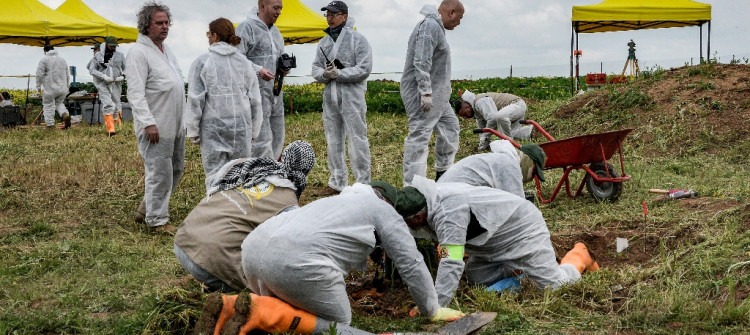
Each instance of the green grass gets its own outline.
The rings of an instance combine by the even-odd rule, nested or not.
[[[467,311],[498,311],[498,318],[482,330],[481,334],[591,333],[598,334],[748,333],[750,325],[750,233],[750,172],[747,168],[748,144],[728,149],[708,131],[692,129],[699,134],[697,140],[683,145],[680,123],[670,119],[641,120],[632,111],[585,113],[561,120],[553,115],[556,108],[568,102],[564,97],[531,102],[528,117],[538,121],[557,138],[611,130],[635,124],[637,129],[624,142],[626,170],[632,177],[617,203],[598,203],[586,194],[574,200],[562,194],[550,204],[538,204],[554,237],[571,238],[588,234],[630,234],[631,250],[618,256],[613,247],[598,255],[609,262],[600,272],[585,274],[581,281],[554,291],[540,291],[526,286],[519,294],[495,294],[463,284],[452,306]],[[172,252],[172,237],[152,234],[132,222],[132,215],[143,194],[143,169],[130,122],[113,138],[106,138],[103,126],[78,125],[66,131],[19,129],[0,133],[0,334],[189,334],[197,319],[205,296],[200,287],[179,265]],[[407,121],[402,113],[369,113],[368,118],[373,177],[401,185],[401,165]],[[325,140],[319,112],[287,115],[287,142],[304,138],[316,149],[317,161],[302,202],[314,200],[306,195],[326,186]],[[170,203],[171,222],[178,225],[203,196],[203,175],[198,146],[187,144],[186,172]],[[414,319],[355,313],[353,325],[373,332],[434,330],[436,326]],[[690,188],[702,194],[698,200],[653,203],[649,188]],[[648,104],[648,98],[635,89],[610,95],[611,103],[623,108]],[[460,158],[472,154],[477,141],[472,120],[461,120]],[[543,191],[549,195],[562,172],[549,169]],[[649,201],[649,214],[644,216],[641,202]],[[711,79],[706,68],[694,74]],[[627,256],[643,249],[645,258]],[[576,187],[582,173],[574,173],[572,178]],[[431,153],[428,176],[433,176]]]

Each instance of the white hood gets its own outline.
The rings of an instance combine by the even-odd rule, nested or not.
[[[462,94],[461,99],[470,104],[472,108],[474,108],[474,104],[476,97],[476,95],[472,92],[468,90],[467,90]]]

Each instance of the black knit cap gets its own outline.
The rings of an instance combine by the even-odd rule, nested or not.
[[[339,13],[348,14],[348,7],[344,2],[340,1],[331,1],[328,5],[322,8],[321,7],[321,11],[330,11],[335,13]]]

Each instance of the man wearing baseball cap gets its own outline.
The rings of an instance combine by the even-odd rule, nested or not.
[[[327,146],[327,162],[330,175],[327,187],[314,194],[318,196],[328,196],[338,194],[348,183],[348,171],[346,161],[347,139],[349,143],[349,158],[353,175],[358,183],[369,184],[371,176],[371,155],[367,134],[365,93],[367,89],[366,81],[372,71],[372,52],[368,40],[359,32],[354,30],[354,19],[348,15],[348,7],[343,1],[333,1],[320,10],[326,11],[328,27],[325,31],[327,35],[319,42],[315,59],[312,65],[312,76],[317,82],[325,84],[323,95],[323,123]]]

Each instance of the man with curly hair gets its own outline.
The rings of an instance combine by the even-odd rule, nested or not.
[[[143,5],[137,15],[139,35],[135,44],[128,53],[126,60],[126,76],[128,80],[127,96],[133,112],[135,134],[137,138],[139,152],[143,159],[145,171],[145,187],[144,198],[136,212],[136,222],[145,222],[147,227],[172,233],[177,229],[169,224],[169,201],[172,192],[178,184],[184,170],[185,146],[185,134],[183,126],[183,111],[185,103],[185,94],[183,76],[174,53],[164,42],[168,35],[172,21],[171,12],[167,6],[151,1]]]

